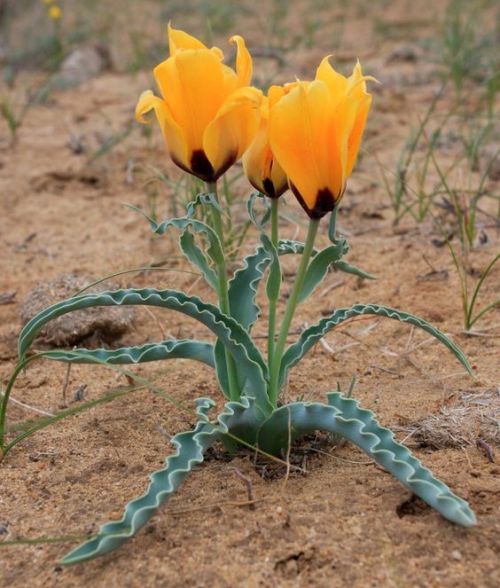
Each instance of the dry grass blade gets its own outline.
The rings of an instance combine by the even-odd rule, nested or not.
[[[438,413],[415,422],[401,429],[405,432],[419,445],[436,449],[451,448],[459,448],[476,445],[478,438],[491,445],[500,445],[500,389],[492,388],[479,393],[467,392],[462,394],[452,406],[443,406]]]

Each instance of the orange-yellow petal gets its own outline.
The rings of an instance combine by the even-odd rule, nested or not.
[[[242,161],[245,174],[252,185],[258,190],[263,193],[269,193],[264,184],[267,177],[271,181],[272,162],[274,158],[268,142],[268,138],[267,121],[262,117],[259,129],[251,144],[242,157]]]
[[[142,93],[136,106],[135,115],[137,120],[142,123],[148,122],[144,117],[149,111],[154,110],[169,152],[173,160],[181,167],[189,170],[190,160],[190,152],[181,128],[173,119],[165,102],[148,90]]]
[[[149,113],[152,110],[159,111],[160,116],[162,116],[164,103],[161,99],[154,95],[151,90],[147,90],[142,93],[139,98],[135,111],[135,117],[137,121],[143,124],[147,124],[151,121],[145,118],[144,119],[144,115]],[[157,115],[159,120],[158,113]]]
[[[244,39],[240,35],[231,36],[230,42],[235,43],[237,47],[236,60],[236,70],[238,85],[237,87],[247,86],[251,81],[253,70],[252,58],[246,46]]]
[[[288,181],[286,175],[274,156],[269,143],[269,105],[276,103],[279,97],[283,95],[283,88],[278,86],[274,86],[269,89],[269,98],[264,98],[261,110],[262,115],[259,129],[255,137],[250,146],[242,157],[242,161],[245,174],[250,182],[256,189],[270,197],[279,197],[288,187]]]
[[[208,125],[203,138],[203,150],[212,165],[216,178],[226,171],[233,163],[240,159],[251,143],[258,129],[261,115],[260,110],[262,95],[260,91],[251,87],[245,87],[237,90],[230,95],[219,110],[213,121]]]
[[[367,119],[371,103],[372,97],[366,90],[366,81],[369,80],[377,81],[372,77],[363,75],[360,63],[358,61],[351,75],[348,79],[348,85],[347,94],[345,100],[346,105],[351,105],[352,113],[350,117],[346,117],[347,131],[348,135],[346,177],[350,176],[356,161]]]
[[[313,82],[300,82],[287,94],[280,99],[271,110],[269,131],[270,145],[275,157],[289,178],[291,186],[301,203],[312,216],[321,216],[331,209],[342,193],[344,181],[344,172],[340,152],[340,146],[336,136],[334,121],[332,117],[331,98],[327,83],[318,80]]]
[[[174,120],[182,129],[188,145],[191,151],[203,148],[203,136],[206,128],[217,114],[226,97],[223,79],[222,65],[216,55],[208,49],[186,49],[177,53],[174,58],[168,59],[155,68],[154,75],[163,97]]]
[[[332,99],[332,107],[334,108],[346,95],[348,87],[348,79],[336,71],[331,65],[329,61],[330,56],[326,56],[322,61],[316,72],[316,80],[320,80],[326,83],[329,89]]]
[[[179,50],[190,49],[207,49],[207,47],[200,41],[182,30],[174,29],[169,22],[168,27],[168,36],[170,56],[174,56]]]
[[[274,85],[269,88],[268,93],[268,109],[272,108],[286,93],[285,88],[281,86]],[[288,85],[293,87],[293,84]]]
[[[370,108],[372,99],[370,95],[366,95],[359,103],[354,123],[350,132],[348,140],[348,147],[346,171],[346,175],[348,178],[351,174],[356,161]]]

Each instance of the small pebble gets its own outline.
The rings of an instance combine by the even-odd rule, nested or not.
[[[461,560],[462,559],[462,555],[460,551],[458,550],[453,550],[451,554],[452,558],[453,559],[457,561]]]

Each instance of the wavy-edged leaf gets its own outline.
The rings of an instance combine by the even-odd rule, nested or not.
[[[306,300],[311,294],[317,286],[323,279],[330,266],[338,262],[341,258],[348,250],[347,241],[343,239],[338,241],[333,245],[329,246],[317,253],[311,261],[307,269],[302,289],[299,295],[298,302],[300,303]]]
[[[160,223],[158,223],[153,219],[147,215],[138,207],[131,205],[127,205],[127,207],[139,213],[147,219],[152,229],[155,234],[163,235],[169,228],[173,227],[182,231],[190,229],[195,233],[201,234],[206,237],[208,245],[207,249],[207,253],[212,261],[217,265],[221,264],[223,260],[223,249],[219,237],[213,229],[205,223],[194,218],[184,217],[168,219]]]
[[[60,561],[64,564],[75,564],[113,551],[138,532],[156,512],[161,505],[166,502],[182,483],[194,467],[203,461],[205,450],[219,437],[219,431],[203,418],[193,431],[179,433],[172,438],[172,443],[176,449],[175,453],[167,458],[163,468],[151,474],[149,487],[143,495],[129,502],[126,506],[122,518],[118,521],[109,522],[101,527],[97,535],[70,552]],[[213,406],[214,402],[208,399],[198,399],[197,403],[199,416],[205,417],[206,411]]]
[[[101,348],[97,349],[75,348],[70,351],[58,350],[53,350],[45,357],[59,361],[84,364],[93,363],[105,363],[119,365],[132,364],[169,359],[193,359],[214,368],[213,344],[205,342],[185,339],[186,340],[169,340],[157,343],[148,343],[136,346],[123,347],[111,350]]]
[[[262,231],[265,227],[269,220],[271,215],[271,206],[267,197],[260,193],[261,192],[256,191],[251,194],[247,202],[247,208],[248,214],[251,220],[258,229]],[[264,205],[264,211],[259,218],[255,208],[257,201]]]
[[[268,299],[278,300],[281,283],[281,270],[277,251],[267,235],[261,233],[262,246],[258,248],[254,254],[246,257],[244,267],[236,271],[229,285],[229,298],[232,317],[236,320],[249,332],[260,313],[260,309],[255,301],[256,291],[266,268],[270,265],[270,272],[267,284]],[[217,341],[214,351],[215,363],[218,382],[226,397],[229,397],[229,383],[224,350],[221,344]],[[245,375],[238,371],[237,376],[239,389],[243,389],[245,385]]]
[[[189,230],[185,230],[181,235],[179,241],[182,252],[191,263],[200,269],[207,283],[217,292],[218,286],[218,280],[216,272],[209,265],[206,257],[200,247],[196,244],[195,239],[191,232]]]
[[[193,218],[196,213],[196,210],[199,206],[208,205],[212,206],[222,213],[223,212],[217,199],[214,193],[210,192],[202,192],[198,193],[194,200],[189,202],[186,206],[186,217]]]
[[[136,305],[156,306],[178,311],[199,321],[212,331],[233,356],[240,372],[244,374],[246,384],[242,393],[251,398],[255,398],[258,405],[265,413],[271,410],[266,389],[267,367],[259,351],[246,331],[233,319],[225,315],[214,305],[205,303],[198,298],[173,290],[139,289],[129,289],[81,295],[55,304],[41,311],[24,326],[19,337],[19,354],[22,359],[45,323],[71,311],[97,306]]]
[[[328,397],[328,405],[319,403],[294,403],[278,408],[263,425],[259,434],[259,447],[276,455],[280,450],[287,449],[289,438],[293,440],[305,434],[318,430],[327,431],[344,437],[360,448],[395,477],[412,492],[421,498],[450,521],[469,528],[476,523],[476,517],[467,502],[453,493],[446,484],[436,479],[406,447],[395,440],[392,432],[378,423],[371,411],[360,408],[355,400],[346,398],[338,393],[330,393]]]
[[[220,265],[223,259],[223,250],[219,238],[214,230],[205,223],[196,219],[190,218],[175,218],[173,219],[168,219],[159,224],[150,219],[151,228],[155,234],[163,235],[171,226],[180,230],[189,229],[206,237],[208,245],[207,252],[210,258],[216,265]]]
[[[257,290],[263,275],[269,264],[270,260],[269,255],[262,246],[259,246],[254,253],[245,257],[243,267],[236,271],[229,283],[228,293],[232,317],[241,324],[243,328],[250,330],[253,325],[259,316],[260,310],[258,306],[255,302],[255,298]]]
[[[338,309],[328,316],[323,318],[317,323],[309,327],[302,332],[298,340],[287,349],[283,356],[280,372],[280,387],[286,380],[289,369],[298,363],[302,358],[322,337],[339,324],[353,317],[364,315],[374,315],[394,319],[420,328],[434,337],[448,348],[471,375],[473,374],[472,369],[466,357],[459,347],[442,332],[424,320],[411,314],[388,307],[374,304],[357,304],[351,307]]]
[[[244,258],[244,265],[235,272],[229,283],[229,295],[231,314],[244,328],[250,329],[259,317],[260,309],[255,302],[256,293],[262,278],[270,262],[271,258],[263,246],[259,246],[255,252]],[[280,240],[278,246],[278,255],[299,254],[303,252],[304,247],[304,243],[292,240]],[[315,255],[316,251],[312,253]]]
[[[285,239],[281,239],[278,244],[278,251],[279,255],[294,254],[301,254],[303,251],[305,246],[304,242],[293,240]],[[311,254],[313,256],[317,255],[317,250],[314,249]]]
[[[229,434],[248,443],[253,443],[262,417],[252,402],[245,398],[240,402],[230,402],[225,405],[223,412],[219,415],[217,424],[211,424],[208,420],[207,411],[215,405],[210,399],[202,398],[196,401],[198,414],[201,418],[193,431],[179,433],[173,437],[172,442],[177,450],[167,458],[163,468],[151,474],[149,487],[142,496],[131,501],[126,505],[122,519],[103,525],[96,536],[77,547],[65,556],[61,563],[68,565],[82,562],[108,553],[116,549],[137,533],[178,488],[192,469],[203,461],[205,451],[216,440]]]

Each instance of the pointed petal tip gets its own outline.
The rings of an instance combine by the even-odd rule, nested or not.
[[[144,124],[148,124],[151,122],[143,116],[151,111],[154,107],[154,101],[156,98],[151,90],[147,90],[142,92],[137,103],[135,111],[135,117],[138,122]]]
[[[241,43],[244,45],[246,44],[243,37],[239,35],[233,35],[229,38],[229,42],[233,44],[236,44]]]

